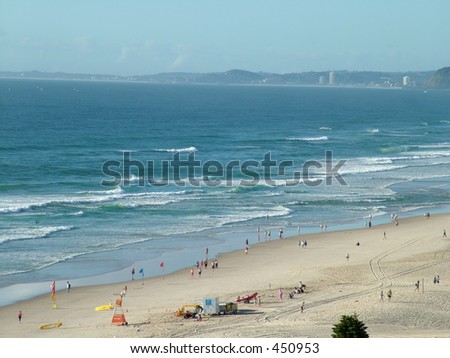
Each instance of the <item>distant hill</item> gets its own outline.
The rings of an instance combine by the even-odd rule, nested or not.
[[[450,67],[447,67],[437,70],[432,77],[429,82],[429,87],[440,88],[445,88],[450,89]]]
[[[139,76],[134,76],[133,80],[160,83],[187,83],[210,84],[238,84],[281,85],[329,85],[329,77],[330,71],[293,73],[281,74],[274,73],[256,72],[235,69],[226,72],[206,73],[166,73],[153,75]],[[334,71],[334,80],[333,85],[338,86],[363,86],[386,87],[403,87],[403,76],[409,77],[408,86],[423,86],[428,82],[434,73],[434,71],[411,72],[384,72],[362,71]]]
[[[277,74],[278,73],[253,72],[239,69],[235,69],[224,72],[202,73],[186,73],[182,72],[164,73],[149,75],[123,76],[96,74],[74,74],[59,72],[54,73],[34,71],[12,72],[0,71],[0,77],[5,78],[38,79],[94,81],[126,81],[156,83],[185,84],[215,84],[238,85],[280,85],[351,86],[392,87],[422,87],[429,86],[433,83],[442,87],[449,83],[449,67],[446,75],[443,73],[436,77],[443,69],[438,71],[396,72],[354,71],[333,71],[333,80],[330,85],[330,71]],[[405,85],[404,77],[408,77]],[[443,79],[447,77],[447,83]]]

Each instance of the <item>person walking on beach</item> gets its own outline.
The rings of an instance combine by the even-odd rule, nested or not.
[[[244,250],[246,255],[248,254],[248,246],[246,245]]]
[[[22,318],[23,315],[21,309],[18,313],[18,318],[19,324],[21,322]]]
[[[384,294],[383,290],[381,290],[380,297],[380,302],[384,302]]]
[[[301,313],[305,312],[304,311],[305,301],[303,301],[300,306]]]
[[[387,293],[388,300],[390,303],[392,296],[392,291],[390,288]]]
[[[447,234],[445,228],[443,231],[443,238],[447,238]]]
[[[66,287],[68,294],[70,292],[71,286],[70,282],[68,280],[66,283]]]
[[[347,253],[346,255],[347,263],[349,260],[349,253]]]
[[[283,299],[283,292],[281,288],[279,288],[278,293],[278,297],[280,301],[281,303]]]
[[[415,292],[419,292],[420,286],[420,281],[418,280],[415,284]]]
[[[131,271],[132,280],[134,280],[135,270],[134,266],[133,268],[132,266]]]

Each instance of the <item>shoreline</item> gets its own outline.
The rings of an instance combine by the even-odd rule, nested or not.
[[[450,329],[438,322],[448,322],[450,313],[442,313],[450,303],[449,269],[444,264],[450,256],[450,239],[441,238],[449,213],[431,215],[429,219],[417,216],[400,219],[399,226],[389,223],[354,229],[302,235],[267,241],[251,245],[247,256],[242,250],[219,254],[219,268],[203,270],[202,276],[191,278],[188,267],[163,276],[107,284],[75,287],[69,292],[57,291],[58,309],[52,309],[49,293],[32,299],[0,307],[0,319],[7,324],[0,330],[0,337],[220,337],[225,334],[234,336],[259,337],[273,336],[268,331],[273,331],[281,337],[288,336],[326,337],[325,331],[330,329],[328,320],[337,318],[347,310],[356,308],[369,328],[376,327],[375,336],[381,337],[440,336],[450,337]],[[262,306],[239,304],[239,315],[205,318],[204,325],[174,317],[174,313],[181,305],[203,297],[219,297],[223,302],[258,291],[262,302]],[[94,307],[111,303],[125,285],[129,286],[124,300],[128,327],[111,325],[111,313],[94,312]],[[426,279],[427,292],[433,272],[442,276],[442,284],[433,287],[432,297],[415,295],[410,297],[417,275]],[[394,294],[393,302],[383,304],[381,312],[372,312],[378,300],[379,289],[392,287]],[[423,312],[433,311],[429,322],[410,326],[415,320],[404,312],[416,311],[417,305],[424,305]],[[307,293],[288,301],[288,291],[299,284],[299,279],[307,284]],[[63,322],[63,327],[43,333],[36,328],[40,324],[47,324],[54,320]],[[285,299],[280,304],[276,292],[281,287],[285,292]],[[305,315],[299,314],[300,299],[306,300]],[[20,308],[24,313],[24,320],[18,325],[16,316]],[[305,250],[298,246],[298,240],[308,240],[308,246]],[[427,318],[420,313],[421,320],[427,322]],[[387,232],[387,239],[382,238],[383,231]],[[400,324],[407,317],[407,325]],[[302,327],[302,331],[298,333],[297,326]],[[346,253],[351,254],[347,263]],[[402,320],[398,320],[397,314],[401,314]],[[383,322],[377,314],[383,316]]]
[[[74,287],[79,287],[100,285],[115,284],[127,282],[129,276],[131,266],[137,266],[140,262],[146,269],[147,274],[149,266],[153,267],[153,271],[148,278],[163,276],[159,273],[155,273],[154,267],[158,266],[162,260],[162,256],[155,256],[149,257],[136,261],[128,267],[95,275],[72,278],[68,279]],[[0,308],[36,298],[46,294],[48,290],[47,286],[53,280],[49,279],[48,281],[28,282],[21,282],[6,286],[0,287]],[[251,232],[249,227],[241,227],[236,231],[213,231],[213,236],[209,235],[219,241],[225,251],[218,251],[216,256],[234,252],[239,250],[231,241],[240,240],[244,243],[245,238],[253,237],[250,242],[251,246],[265,242],[263,227],[260,233]],[[350,230],[365,229],[359,223],[362,218],[356,220],[333,223],[327,230],[328,233]],[[301,236],[308,235],[315,235],[324,233],[312,225],[302,226]],[[373,227],[388,224],[391,221],[387,213],[373,218],[374,221],[381,221]],[[285,233],[296,233],[285,237],[285,239],[296,237],[298,236],[296,227],[287,225],[285,228]],[[278,232],[275,232],[275,227],[278,228],[274,223],[268,223],[267,228],[273,230],[271,242],[278,240]],[[168,274],[188,269],[190,266],[185,261],[185,265],[179,264],[173,269],[168,272]],[[57,287],[57,291],[64,291],[67,279],[56,279]],[[437,208],[430,212],[441,214],[450,213],[450,208],[445,207],[441,209]],[[415,217],[420,215],[414,213],[419,210],[417,209],[402,214],[411,214],[404,217],[403,220],[410,217]],[[171,259],[177,261],[176,252],[178,249],[173,251],[171,249],[168,254],[174,256]],[[12,294],[16,297],[8,300],[2,297],[6,297]],[[191,254],[195,251],[189,248],[187,253]],[[214,250],[215,245],[210,246],[210,252]],[[204,251],[204,246],[200,247],[197,248]],[[257,237],[257,242],[252,241]],[[132,243],[130,247],[135,246]]]
[[[85,287],[101,285],[120,284],[128,281],[131,266],[137,266],[139,262],[146,266],[146,271],[151,262],[154,267],[158,266],[162,259],[161,255],[136,261],[128,267],[121,269],[91,276],[77,277],[69,280],[74,287]],[[16,304],[46,295],[48,290],[47,287],[52,280],[46,281],[18,283],[0,288],[0,308]],[[257,237],[257,242],[250,241],[251,246],[258,245],[270,241],[275,241],[279,240],[278,233],[274,231],[275,225],[268,225],[267,228],[273,231],[271,240],[265,240],[262,227],[260,234],[255,233],[250,231],[249,227],[241,228],[236,231],[215,232],[214,238],[223,242],[226,251],[220,251],[214,256],[218,256],[239,251],[232,243],[233,240],[242,240],[243,244],[245,239],[253,235],[253,239]],[[333,223],[332,226],[327,228],[327,233],[332,233],[353,230],[363,230],[368,228],[357,223],[363,218],[358,218],[358,220]],[[287,236],[283,239],[291,239],[308,235],[317,235],[325,233],[310,225],[302,227],[301,235],[296,234]],[[381,221],[373,226],[373,228],[379,227],[383,225],[387,225],[392,222],[387,213],[373,218],[373,221]],[[436,207],[430,212],[434,215],[441,215],[450,214],[450,208],[445,207],[441,208]],[[164,274],[172,274],[191,268],[186,262],[186,266],[182,264]],[[67,279],[56,279],[57,291],[64,291]],[[406,212],[402,214],[411,214],[405,216],[400,220],[419,217],[420,215],[414,213],[420,209],[415,209],[410,212]],[[285,233],[297,231],[294,227],[288,225],[285,229]],[[154,278],[161,277],[163,274],[157,273],[144,278]],[[12,292],[16,298],[8,300],[1,298],[9,296]],[[223,236],[229,236],[229,238],[219,239]],[[171,250],[169,254],[177,255]],[[205,247],[199,247],[203,251]]]

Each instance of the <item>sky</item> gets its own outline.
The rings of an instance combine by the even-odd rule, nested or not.
[[[127,76],[173,72],[220,72],[232,69],[278,73],[342,70],[357,71],[415,71],[436,70],[450,65],[450,0],[445,0],[30,0],[0,0],[0,71],[35,71],[110,74]]]

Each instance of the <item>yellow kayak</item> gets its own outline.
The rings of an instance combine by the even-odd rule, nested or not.
[[[107,305],[105,305],[96,307],[95,310],[98,311],[111,310],[115,307],[111,304]]]
[[[62,324],[61,322],[56,322],[54,323],[48,324],[40,326],[41,331],[42,330],[45,330],[55,328],[57,328],[63,325]]]

